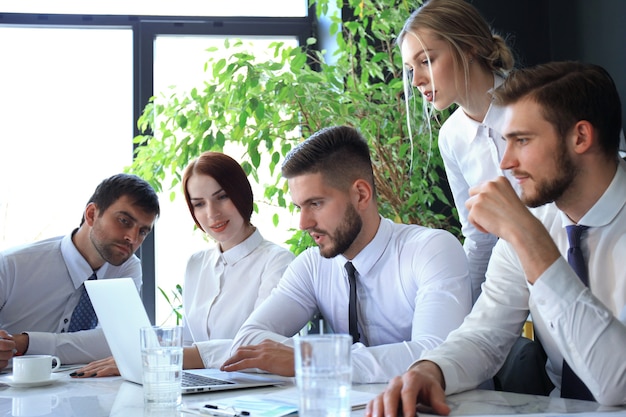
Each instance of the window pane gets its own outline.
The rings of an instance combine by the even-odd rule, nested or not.
[[[49,237],[66,234],[79,225],[83,209],[98,183],[104,178],[121,171],[132,162],[133,109],[132,104],[132,32],[127,29],[88,29],[0,27],[0,54],[3,58],[0,67],[0,179],[0,249]]]
[[[190,255],[215,243],[207,240],[203,232],[194,230],[194,223],[186,204],[181,188],[175,188],[176,196],[173,202],[169,200],[170,190],[165,190],[160,197],[162,214],[159,220],[157,233],[155,234],[156,256],[156,284],[170,295],[176,284],[183,284],[186,263]],[[157,36],[155,43],[154,95],[158,98],[163,95],[169,97],[173,91],[184,93],[195,87],[202,88],[205,77],[204,65],[209,56],[206,49],[212,46],[218,47],[218,51],[228,52],[223,47],[225,38],[212,36]],[[252,214],[252,222],[260,231],[265,238],[282,245],[293,234],[287,230],[292,226],[291,215],[286,209],[281,211],[279,228],[274,227],[271,216],[279,210],[275,207],[269,207],[262,203],[264,188],[251,180],[255,200],[260,212]],[[266,46],[272,42],[282,41],[295,47],[298,43],[295,38],[258,37],[252,38],[239,38],[253,45],[255,55],[263,60],[263,51],[274,51]],[[164,298],[157,294],[156,313],[156,324],[176,319],[170,315],[171,311]],[[231,148],[224,151],[239,162],[242,151]],[[163,184],[171,184],[167,179]],[[263,176],[259,182],[264,183]]]
[[[270,1],[246,0],[213,1],[179,0],[174,1],[168,0],[99,0],[95,1],[75,0],[59,0],[55,1],[47,0],[0,0],[0,10],[6,13],[39,13],[64,14],[128,15],[179,16],[246,16],[303,17],[307,15],[307,0],[274,0]]]

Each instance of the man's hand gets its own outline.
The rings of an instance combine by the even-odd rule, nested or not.
[[[470,189],[469,192],[470,197],[465,204],[469,212],[468,219],[480,231],[493,234],[510,242],[511,237],[511,231],[514,226],[524,227],[523,225],[534,218],[527,208],[522,202],[515,192],[509,181],[504,177],[498,177],[497,179],[486,182]]]
[[[113,357],[107,358],[92,362],[85,366],[70,374],[71,377],[78,378],[100,377],[115,376],[119,376],[120,374],[119,370]]]
[[[15,341],[13,340],[13,336],[4,330],[0,330],[0,369],[6,367],[9,361],[14,355],[17,351]]]
[[[294,363],[294,352],[293,348],[271,340],[266,340],[257,345],[246,346],[238,348],[234,355],[223,364],[220,369],[223,371],[236,371],[253,368],[261,369],[270,373],[283,376],[295,376]]]
[[[468,219],[479,230],[490,233],[503,239],[511,244],[519,257],[527,279],[533,285],[544,271],[560,257],[560,253],[552,238],[544,226],[528,209],[519,198],[508,180],[504,177],[499,177],[495,180],[489,181],[470,189],[470,197],[465,204],[469,211]]]
[[[400,406],[404,416],[409,417],[415,416],[418,403],[431,407],[435,413],[442,415],[449,415],[450,409],[445,402],[444,379],[441,370],[435,363],[428,361],[423,361],[418,363],[402,375],[391,380],[385,391],[369,402],[365,412],[365,417],[397,417]]]

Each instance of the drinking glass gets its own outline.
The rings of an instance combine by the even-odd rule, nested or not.
[[[143,368],[143,382],[144,402],[147,406],[163,408],[176,408],[182,403],[181,388],[183,354],[182,343],[182,326],[153,326],[140,329],[141,348]]]
[[[349,417],[351,411],[350,402],[350,396],[352,371],[351,356],[352,336],[343,334],[327,334],[321,335],[294,336],[296,382],[299,393],[299,406],[298,415],[302,417]]]

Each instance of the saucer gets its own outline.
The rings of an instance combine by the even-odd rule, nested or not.
[[[4,383],[12,387],[17,388],[23,388],[38,387],[50,385],[59,381],[63,377],[67,375],[61,374],[51,374],[50,378],[46,380],[31,382],[20,382],[14,381],[13,376],[11,375],[5,377],[0,379],[0,383]]]

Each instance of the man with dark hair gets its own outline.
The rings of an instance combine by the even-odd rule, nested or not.
[[[562,61],[515,71],[494,94],[506,110],[505,136],[507,144],[501,168],[510,169],[522,188],[521,198],[517,197],[508,181],[500,178],[475,188],[466,204],[472,221],[477,227],[501,237],[491,257],[482,293],[466,321],[437,348],[427,353],[401,376],[393,379],[385,392],[368,405],[367,416],[395,415],[401,399],[404,416],[414,416],[417,402],[432,406],[437,414],[449,414],[444,395],[474,388],[498,371],[530,311],[536,335],[548,355],[546,370],[556,388],[553,394],[568,398],[594,400],[605,405],[626,405],[626,362],[623,348],[626,344],[626,272],[622,257],[626,252],[626,163],[617,156],[621,125],[621,106],[616,87],[608,73],[599,66]]]
[[[96,189],[85,208],[80,226],[70,234],[33,243],[0,252],[0,333],[0,367],[4,367],[13,356],[28,354],[53,354],[60,357],[62,363],[82,363],[111,356],[101,329],[95,329],[97,321],[83,284],[84,280],[132,277],[139,291],[142,283],[142,270],[140,261],[134,254],[151,230],[160,212],[158,196],[148,183],[134,175],[118,174],[104,180]]]
[[[387,381],[400,370],[404,369],[425,351],[441,343],[450,331],[458,327],[471,308],[471,291],[466,257],[459,241],[448,232],[415,225],[401,225],[381,217],[378,212],[372,167],[368,144],[356,129],[344,126],[324,129],[314,134],[291,151],[282,165],[282,173],[287,179],[293,202],[300,210],[300,228],[308,232],[318,245],[299,255],[289,266],[275,290],[244,324],[235,338],[234,347],[239,347],[221,369],[229,371],[256,368],[287,376],[294,374],[294,358],[291,337],[304,327],[313,316],[320,313],[335,333],[350,333],[353,337],[353,381],[358,382],[376,382]]]

